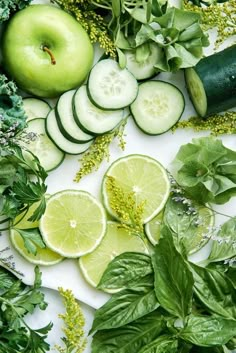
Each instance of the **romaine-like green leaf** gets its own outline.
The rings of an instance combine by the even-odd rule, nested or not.
[[[187,325],[183,328],[179,334],[179,337],[198,346],[207,347],[224,345],[225,344],[236,335],[236,320],[227,319],[222,317],[212,316],[196,316],[190,315],[188,319]]]
[[[155,286],[155,290],[157,298],[162,307],[171,314],[185,320],[191,311],[193,288],[193,276],[181,254],[176,250],[171,232],[166,226],[162,229],[160,242],[155,247],[155,251],[152,260],[154,270]]]
[[[92,346],[92,353],[136,353],[140,351],[144,347],[150,343],[157,338],[158,338],[160,333],[164,330],[165,326],[165,321],[162,315],[157,311],[151,313],[131,323],[120,328],[109,330],[104,330],[96,332],[93,337]]]
[[[132,287],[133,281],[137,282],[141,278],[153,273],[153,269],[150,256],[145,254],[138,253],[132,252],[126,252],[116,257],[111,261],[103,274],[101,279],[98,285],[98,288],[103,290],[106,289],[118,290]]]

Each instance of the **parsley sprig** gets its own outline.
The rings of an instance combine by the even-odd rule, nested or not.
[[[22,281],[18,279],[4,268],[0,267],[0,352],[14,353],[18,353],[22,352],[27,353],[43,353],[49,350],[49,344],[46,342],[47,334],[52,327],[52,323],[50,323],[44,327],[37,329],[32,329],[26,322],[24,318],[26,314],[32,314],[35,308],[38,307],[43,310],[47,308],[47,304],[44,300],[44,294],[40,291],[41,281],[41,274],[37,266],[35,269],[35,280],[33,286],[25,286]]]

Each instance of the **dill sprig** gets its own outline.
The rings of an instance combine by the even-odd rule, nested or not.
[[[87,341],[84,331],[85,320],[84,315],[79,304],[76,300],[71,290],[66,290],[60,287],[58,289],[61,296],[62,296],[65,308],[65,314],[59,314],[59,318],[61,318],[64,322],[65,326],[63,329],[65,336],[61,338],[64,344],[64,348],[58,345],[54,345],[58,352],[63,353],[82,353],[86,347]]]
[[[138,204],[137,205],[135,194],[134,192],[126,193],[121,188],[117,183],[114,177],[110,176],[106,176],[106,187],[109,194],[109,204],[111,208],[117,216],[119,220],[120,224],[119,226],[127,230],[130,234],[138,236],[144,240],[145,238],[144,230],[143,225],[143,215],[146,202],[144,201]]]
[[[123,150],[125,149],[124,130],[127,120],[128,119],[124,119],[124,120],[120,126],[112,132],[102,135],[96,137],[94,143],[90,147],[87,152],[84,153],[80,161],[81,165],[80,170],[76,174],[74,181],[79,182],[84,176],[89,174],[94,171],[98,170],[101,163],[105,160],[109,161],[110,153],[109,148],[112,141],[117,137],[119,140],[119,147]]]
[[[113,58],[117,57],[116,56],[116,51],[115,46],[108,32],[108,28],[106,23],[103,18],[100,14],[96,12],[94,6],[92,6],[90,1],[86,0],[51,0],[51,2],[58,4],[63,10],[73,15],[86,31],[88,34],[92,43],[99,43],[100,47],[104,50],[106,54]]]
[[[232,36],[236,35],[236,0],[229,0],[223,3],[216,3],[209,6],[200,6],[194,5],[190,2],[188,0],[184,0],[183,5],[185,10],[194,12],[200,14],[202,21],[203,29],[207,30],[211,28],[217,28],[217,38],[215,44],[215,48],[217,48],[228,38]]]
[[[187,120],[180,121],[173,127],[172,132],[179,128],[192,128],[195,132],[202,131],[210,131],[210,134],[215,136],[225,134],[236,134],[236,111],[227,111],[222,114],[215,114],[210,116],[205,119],[202,119],[196,116],[191,117]]]

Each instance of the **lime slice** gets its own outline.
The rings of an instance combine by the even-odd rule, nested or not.
[[[111,192],[107,182],[109,176],[113,177],[117,185],[128,198],[129,194],[133,193],[137,206],[144,202],[144,211],[142,217],[144,223],[146,223],[162,210],[168,198],[170,190],[170,184],[166,170],[158,161],[150,157],[143,155],[134,154],[116,160],[108,169],[104,177],[102,185],[102,193],[105,207],[114,218],[119,219],[119,217],[111,206],[111,201],[113,197],[113,193]]]
[[[145,225],[144,230],[145,228],[145,233],[151,243],[151,244],[156,245],[158,242],[160,238],[160,230],[163,218],[163,213],[162,211],[158,214],[151,220],[147,223]]]
[[[131,234],[125,229],[120,227],[119,223],[113,222],[108,222],[107,227],[107,232],[105,236],[99,246],[91,253],[87,255],[83,256],[79,259],[79,265],[82,272],[87,282],[96,287],[101,279],[102,275],[110,261],[111,261],[117,256],[125,252],[131,251],[135,252],[148,253],[148,250],[143,240],[137,236]]]
[[[48,265],[53,265],[61,261],[64,258],[60,255],[47,248],[43,248],[37,247],[37,255],[28,252],[24,245],[24,241],[16,229],[11,229],[10,234],[10,238],[12,243],[14,247],[25,259],[34,264],[41,265],[50,266]],[[30,222],[26,220],[31,216],[38,205],[38,203],[36,203],[31,206],[22,219],[22,215],[17,216],[14,222],[16,224],[16,228],[23,229],[35,228],[39,227],[39,221]]]
[[[91,252],[98,246],[105,234],[106,230],[106,215],[103,206],[90,194],[88,192],[76,190],[64,190],[52,195],[48,200],[46,210],[40,221],[40,231],[47,246],[51,249],[65,257],[68,257],[72,258],[81,256]]]

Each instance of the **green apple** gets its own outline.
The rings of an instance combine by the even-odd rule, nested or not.
[[[89,72],[93,62],[93,47],[86,32],[75,18],[57,7],[50,5],[31,5],[15,14],[9,22],[3,34],[2,47],[3,65],[9,76],[14,79],[19,88],[29,93],[40,97],[53,98],[68,90],[75,88],[82,84]]]

